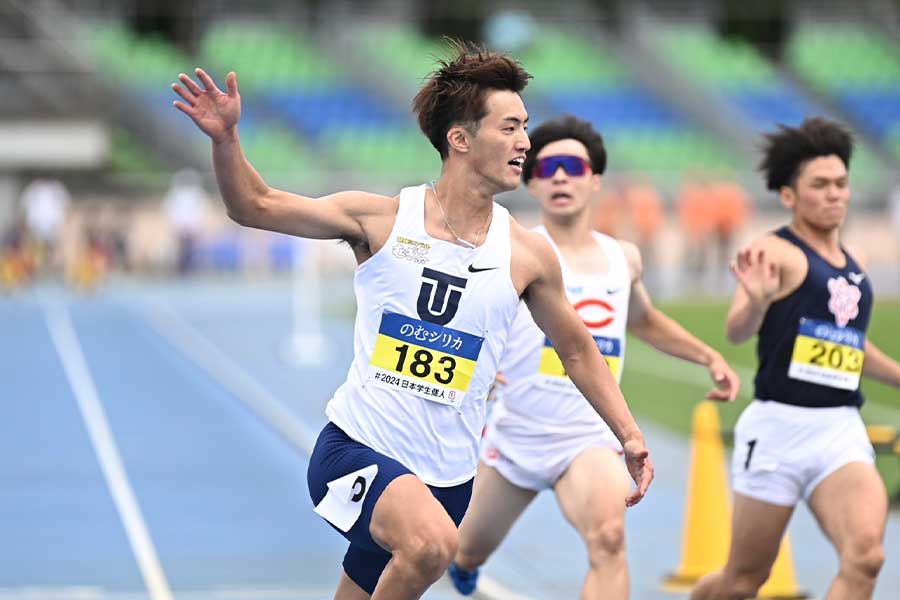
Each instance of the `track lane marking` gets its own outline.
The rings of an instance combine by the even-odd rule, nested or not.
[[[127,536],[139,568],[152,600],[172,600],[173,596],[123,463],[93,379],[69,314],[61,304],[45,302],[44,307],[46,323],[70,385],[75,396],[84,422],[115,505],[125,528]]]

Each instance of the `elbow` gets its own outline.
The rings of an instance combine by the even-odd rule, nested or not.
[[[241,226],[250,227],[256,227],[263,221],[266,210],[266,206],[262,196],[256,197],[237,202],[227,202],[227,214],[230,219]]]
[[[230,219],[239,225],[244,226],[248,226],[250,220],[246,210],[240,208],[234,207],[229,206],[227,210],[227,214]]]
[[[745,333],[735,326],[728,322],[726,325],[726,337],[731,344],[737,345],[743,343],[748,337]]]

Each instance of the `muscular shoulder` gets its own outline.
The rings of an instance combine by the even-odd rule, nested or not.
[[[806,256],[802,250],[794,244],[772,233],[768,233],[751,242],[748,247],[755,258],[761,250],[765,253],[766,260],[773,262],[778,269],[780,280],[780,288],[776,298],[780,300],[798,289],[808,274],[809,265]]]
[[[643,267],[641,254],[637,245],[631,242],[616,239],[623,252],[631,277],[632,283],[642,278]]]
[[[511,261],[511,274],[517,293],[521,296],[530,283],[554,272],[559,272],[558,260],[555,253],[546,238],[537,232],[525,228],[510,216],[510,234],[512,254]]]
[[[394,225],[399,208],[399,196],[392,197],[360,191],[344,191],[320,198],[319,201],[331,202],[357,222],[362,232],[362,238],[343,238],[353,250],[359,265],[377,252],[385,243]]]
[[[762,250],[772,260],[782,267],[796,266],[800,263],[805,264],[806,260],[803,251],[790,242],[772,233],[768,233],[754,240],[749,244],[748,248],[755,252]]]
[[[855,244],[845,244],[844,246],[847,252],[862,270],[866,270],[868,261],[868,256],[864,250],[859,246]]]

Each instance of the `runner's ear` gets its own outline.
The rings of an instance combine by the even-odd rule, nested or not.
[[[460,125],[449,128],[447,135],[448,147],[460,152],[465,153],[469,151],[469,133],[467,129]]]

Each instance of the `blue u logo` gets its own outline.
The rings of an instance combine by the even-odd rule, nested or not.
[[[420,318],[426,321],[440,325],[445,325],[452,320],[457,312],[459,301],[462,295],[462,289],[466,288],[467,279],[450,275],[428,268],[424,268],[422,274],[424,280],[421,285],[417,303],[417,311]]]

